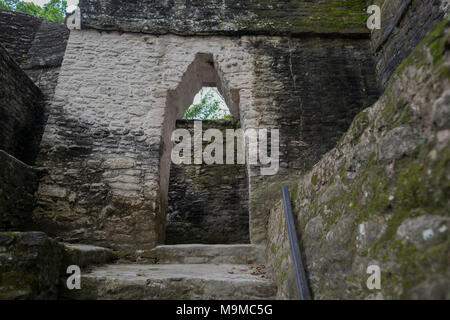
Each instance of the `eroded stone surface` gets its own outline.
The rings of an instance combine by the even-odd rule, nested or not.
[[[37,189],[38,177],[35,171],[29,166],[0,150],[0,231],[22,231],[31,229],[33,225],[32,215],[35,204],[35,200],[34,195]]]
[[[49,102],[52,98],[57,82],[59,71],[64,55],[69,35],[69,31],[64,25],[41,18],[18,12],[13,12],[0,9],[0,42],[26,73],[42,91]]]
[[[63,247],[42,232],[2,232],[0,235],[0,300],[31,299],[56,299],[58,295],[58,286],[63,254]]]
[[[427,249],[431,243],[439,244],[440,242],[445,241],[450,225],[450,217],[438,216],[425,215],[414,218],[411,218],[404,220],[397,230],[396,236],[404,242],[409,242],[421,250]]]
[[[170,245],[158,246],[145,254],[144,257],[152,258],[159,263],[164,264],[203,264],[207,263],[218,264],[264,264],[264,252],[263,247],[254,245],[246,245],[242,244],[232,245],[211,245],[187,244],[185,245]],[[146,261],[142,257],[141,260]]]
[[[88,245],[78,244],[63,244],[65,248],[65,260],[64,262],[68,265],[77,265],[80,267],[86,267],[91,265],[111,263],[112,261],[116,259],[116,256],[112,250],[106,248]]]
[[[446,114],[449,108],[447,96],[450,85],[448,71],[450,65],[449,44],[450,22],[444,20],[432,31],[412,54],[397,70],[385,93],[376,104],[360,113],[336,147],[325,155],[291,190],[298,231],[304,252],[311,289],[315,299],[397,299],[424,298],[445,299],[449,296],[448,282],[450,278],[449,257],[449,220],[450,204],[448,196],[449,174],[449,147],[448,122],[436,120],[436,114]],[[267,252],[279,290],[278,298],[292,297],[292,284],[288,276],[292,274],[287,235],[284,223],[282,203],[272,209],[268,227],[269,237]],[[366,284],[368,277],[366,272],[369,265],[378,265],[381,270],[381,291],[369,290]]]
[[[10,154],[22,161],[28,164],[34,164],[39,148],[38,148],[44,127],[45,123],[44,111],[44,98],[43,94],[11,57],[0,43],[0,79],[1,83],[0,92],[0,148]]]
[[[384,90],[396,68],[412,51],[416,47],[429,31],[435,27],[449,11],[448,0],[430,0],[426,1],[408,0],[376,0],[371,3],[380,6],[382,17],[381,29],[372,31],[371,41],[376,61],[376,68],[380,87]]]
[[[231,35],[254,34],[274,35],[285,34],[319,33],[342,34],[367,34],[369,30],[365,26],[366,15],[364,11],[366,4],[364,0],[345,0],[330,2],[295,0],[284,1],[252,0],[229,1],[213,0],[196,0],[187,2],[180,0],[161,1],[157,0],[146,1],[140,0],[131,2],[123,0],[119,1],[103,0],[84,0],[80,2],[82,27],[108,30],[162,34],[170,33],[188,35],[222,34]]]
[[[239,299],[270,299],[274,297],[276,290],[272,282],[260,275],[252,275],[255,269],[250,269],[248,265],[210,265],[206,264],[194,265],[172,264],[170,265],[112,265],[96,268],[82,276],[82,290],[78,292],[68,292],[68,297],[78,299],[133,299],[137,300],[154,299],[213,299],[217,300],[226,299],[234,300]]]

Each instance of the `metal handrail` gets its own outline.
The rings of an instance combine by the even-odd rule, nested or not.
[[[297,284],[300,300],[311,300],[311,297],[304,266],[302,259],[301,253],[296,230],[293,217],[291,205],[291,201],[289,193],[288,187],[284,186],[282,188],[283,200],[285,211],[286,222],[291,250],[293,260],[295,269]]]

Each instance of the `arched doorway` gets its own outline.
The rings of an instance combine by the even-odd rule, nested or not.
[[[222,96],[232,115],[231,119],[217,120],[209,120],[202,122],[200,132],[196,131],[195,134],[203,134],[208,129],[217,129],[222,132],[225,138],[227,129],[235,130],[240,127],[239,110],[239,95],[238,90],[230,90],[218,72],[211,54],[199,53],[189,66],[177,88],[168,92],[164,122],[162,152],[161,156],[160,179],[162,209],[166,208],[165,232],[163,242],[167,244],[200,243],[210,244],[249,243],[249,230],[248,185],[247,168],[245,164],[184,164],[172,164],[171,157],[173,142],[171,141],[172,133],[175,129],[186,129],[194,136],[194,120],[182,120],[186,111],[191,105],[196,94],[204,87],[216,87]],[[204,146],[209,143],[203,141]],[[224,150],[226,150],[224,138]]]

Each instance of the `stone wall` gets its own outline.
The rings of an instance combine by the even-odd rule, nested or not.
[[[63,60],[69,35],[69,30],[63,25],[50,21],[42,19],[42,23],[41,23],[33,41],[33,44],[28,53],[29,57],[27,64],[22,66],[22,67],[30,77],[43,92],[49,102],[52,100],[57,83],[61,65]]]
[[[0,87],[0,148],[10,154],[22,161],[28,164],[33,164],[38,152],[38,148],[43,130],[44,124],[44,97],[39,89],[20,68],[14,60],[9,55],[4,48],[0,45]]]
[[[71,32],[61,72],[59,68],[65,51],[68,32],[65,27],[33,17],[0,10],[0,40],[50,100],[49,117],[37,163],[42,171],[32,226],[68,242],[81,242],[122,249],[148,249],[164,241],[167,204],[175,192],[169,189],[171,131],[202,85],[216,85],[243,128],[280,128],[281,140],[280,172],[274,177],[262,177],[258,166],[246,166],[250,201],[248,227],[242,222],[240,231],[249,229],[251,243],[267,243],[267,255],[282,299],[295,293],[281,203],[280,185],[293,185],[293,205],[306,261],[310,284],[315,298],[449,298],[448,241],[448,204],[449,83],[448,26],[440,25],[399,69],[391,83],[390,76],[423,37],[448,11],[448,1],[381,1],[384,28],[372,34],[373,61],[364,10],[367,1],[206,1],[142,1],[80,0],[83,30]],[[43,117],[41,93],[0,46],[1,84],[1,148],[28,163],[33,163]],[[0,202],[1,228],[18,229],[29,223],[35,174],[27,167],[2,152]],[[46,247],[46,236],[15,235],[0,235],[0,266],[2,286],[10,281],[9,272],[15,269],[4,252],[19,252],[12,260],[21,260],[21,241]],[[366,268],[373,263],[382,268],[382,291],[366,290]],[[16,284],[25,297],[33,296],[35,283],[47,283],[47,280]],[[358,115],[347,133],[339,140],[356,114],[376,101],[379,87],[388,89],[376,104]],[[20,207],[15,207],[9,193],[25,195]],[[56,251],[41,260],[28,259],[25,266],[51,260]],[[53,285],[38,290],[53,297]],[[193,173],[172,168],[175,175]],[[244,179],[239,167],[239,187]],[[173,217],[173,207],[169,207],[169,222]],[[207,222],[208,234],[215,231]],[[185,188],[178,182],[175,188]],[[1,286],[0,295],[7,291]]]
[[[218,244],[241,243],[249,243],[248,180],[245,165],[219,165],[171,164],[168,194],[168,205],[165,244],[195,243]],[[209,128],[221,130],[225,139],[227,129],[237,129],[236,123],[232,120],[202,121],[203,132]],[[176,129],[188,129],[194,137],[194,121],[188,120],[177,120]],[[226,143],[224,139],[224,160],[226,156]]]
[[[438,22],[442,20],[443,16],[448,14],[449,8],[449,0],[377,0],[372,3],[381,6],[382,18],[381,30],[375,30],[372,34],[372,46],[375,54],[377,75],[380,87],[384,91],[391,76],[400,63],[405,59],[425,36]]]
[[[441,23],[397,70],[383,95],[376,104],[360,113],[335,148],[329,152],[291,188],[297,229],[305,258],[309,284],[315,299],[450,299],[449,238],[449,192],[450,94],[449,69],[450,65],[449,40],[450,22],[446,20]],[[282,298],[295,297],[295,283],[293,278],[282,204],[278,203],[271,211],[268,227],[269,239],[267,253],[279,290],[278,296]],[[366,283],[369,276],[366,272],[369,265],[378,265],[381,270],[381,290],[368,290]]]
[[[51,235],[57,234],[67,241],[82,241],[105,246],[150,247],[163,240],[170,157],[170,136],[176,119],[183,115],[197,92],[205,84],[217,86],[236,117],[240,119],[243,128],[281,128],[281,174],[304,170],[331,148],[349,123],[349,118],[374,101],[377,95],[376,84],[368,41],[342,37],[335,39],[312,37],[301,38],[252,36],[232,37],[211,36],[199,37],[160,36],[90,30],[73,30],[71,34],[42,146],[38,165],[49,171],[41,180],[36,218]],[[250,237],[252,243],[262,243],[265,238],[266,210],[250,210]],[[257,166],[249,168],[249,197],[256,193],[260,171]]]
[[[38,180],[37,175],[32,168],[4,152],[0,149],[0,231],[20,231],[33,229],[32,215],[34,207],[34,194],[37,189],[37,184]]]
[[[35,216],[43,229],[68,241],[96,244],[110,247],[133,248],[150,248],[163,241],[164,235],[165,207],[161,205],[161,197],[168,196],[160,191],[160,156],[162,127],[166,112],[174,112],[174,108],[166,110],[167,91],[176,89],[186,71],[198,52],[210,52],[214,54],[215,61],[222,71],[229,87],[249,91],[251,84],[251,60],[245,47],[245,40],[220,38],[185,38],[174,36],[161,37],[89,30],[71,32],[67,50],[43,140],[38,166],[48,169],[48,174],[41,179]],[[187,109],[197,91],[190,96],[183,97]]]
[[[27,300],[34,299],[38,300],[47,299],[56,299],[58,295],[58,290],[64,254],[64,247],[48,237],[42,232],[0,232],[0,300]]]
[[[43,19],[26,14],[14,12],[0,9],[0,42],[19,65],[25,65],[29,59],[28,53],[32,46],[36,34]]]
[[[275,127],[280,129],[282,152],[280,163],[282,168],[281,173],[291,173],[291,169],[303,172],[317,162],[323,154],[335,146],[338,139],[348,128],[353,118],[359,111],[375,102],[379,95],[373,74],[374,66],[367,42],[343,38],[329,39],[318,37],[309,38],[257,38],[252,44],[255,48],[255,86],[254,91],[258,115],[254,122],[257,127]]]
[[[51,100],[55,89],[60,67],[63,59],[69,35],[69,31],[64,25],[22,13],[0,10],[0,42],[20,66],[43,92],[47,100]]]
[[[259,216],[251,216],[256,230],[251,231],[264,239],[266,222],[270,207],[281,198],[281,193],[272,191],[269,186],[304,172],[313,166],[320,159],[322,155],[334,147],[343,133],[347,130],[353,118],[359,111],[375,102],[379,95],[374,72],[374,66],[367,41],[339,37],[332,39],[320,37],[309,37],[305,38],[257,38],[253,44],[255,49],[255,62],[254,117],[250,126],[259,127],[274,127],[280,129],[280,169],[278,175],[273,177],[258,177],[258,167],[250,173],[254,181],[250,186],[251,214],[257,212]]]
[[[315,1],[301,0],[233,0],[229,1],[215,0],[195,0],[191,1],[179,0],[139,0],[130,2],[125,0],[113,1],[81,0],[79,6],[81,10],[83,28],[157,34],[202,35],[227,35],[260,34],[267,35],[321,33],[335,34],[344,33],[359,35],[368,35],[368,30],[365,26],[366,15],[364,10],[366,4],[365,0]]]
[[[36,173],[29,165],[34,164],[38,151],[45,123],[45,96],[21,68],[28,60],[28,55],[41,20],[27,15],[13,13],[6,11],[0,10],[0,84],[0,143],[0,230],[21,231],[34,228],[32,219],[35,202],[34,194],[37,189],[38,177]]]

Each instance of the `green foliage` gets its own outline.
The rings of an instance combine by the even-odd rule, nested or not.
[[[16,6],[15,7],[15,11],[29,14],[34,16],[38,16],[41,17],[42,15],[42,8],[39,6],[31,2],[18,2]]]
[[[67,0],[51,0],[51,1],[43,6],[43,7],[45,14],[45,18],[50,20],[53,21],[58,22],[63,24],[65,19],[67,7]]]
[[[43,18],[63,24],[65,19],[67,6],[67,0],[52,0],[46,4],[42,7],[30,2],[26,2],[17,0],[0,0],[0,9],[15,11],[24,13]]]
[[[0,9],[9,10],[13,10],[19,1],[17,0],[0,0]]]
[[[185,113],[184,119],[194,120],[203,120],[222,119],[231,118],[232,116],[229,112],[227,108],[224,100],[216,88],[202,88],[200,92],[201,97],[201,101],[197,104],[193,104]]]

